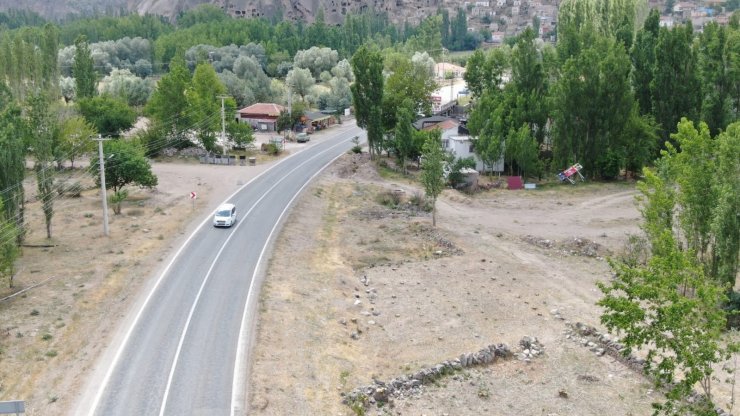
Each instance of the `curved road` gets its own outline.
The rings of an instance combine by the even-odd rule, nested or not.
[[[254,311],[268,250],[285,213],[302,190],[322,169],[353,146],[350,139],[362,131],[353,125],[344,125],[300,151],[281,161],[244,186],[229,199],[238,206],[238,222],[228,230],[211,227],[210,218],[191,235],[161,275],[118,346],[113,357],[100,382],[89,395],[88,403],[80,403],[80,414],[106,416],[127,415],[244,415],[245,402],[248,347],[254,320]]]

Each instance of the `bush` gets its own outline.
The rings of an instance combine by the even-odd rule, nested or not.
[[[450,174],[448,175],[448,179],[449,183],[453,188],[457,188],[465,184],[465,180],[464,176],[460,171],[465,168],[475,169],[476,163],[473,157],[468,157],[455,160],[452,164]]]
[[[425,195],[417,191],[410,199],[410,204],[418,210],[425,212],[431,212],[433,208],[431,202],[427,199]]]
[[[59,196],[66,196],[74,198],[79,198],[83,189],[81,184],[76,181],[68,185],[66,182],[61,182],[57,183],[56,188],[57,192]]]
[[[279,155],[281,151],[279,147],[276,144],[272,143],[265,143],[262,147],[267,154],[275,156]]]
[[[385,191],[378,194],[376,198],[376,202],[377,202],[381,205],[394,209],[398,207],[403,201],[402,194],[394,191]]]

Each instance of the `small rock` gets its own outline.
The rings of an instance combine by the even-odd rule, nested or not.
[[[564,389],[560,389],[558,393],[558,397],[563,398],[568,398],[568,394]]]

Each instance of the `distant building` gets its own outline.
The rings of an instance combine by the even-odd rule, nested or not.
[[[282,111],[286,108],[278,104],[270,103],[257,103],[238,110],[238,117],[240,122],[249,123],[255,131],[277,131],[277,119]]]

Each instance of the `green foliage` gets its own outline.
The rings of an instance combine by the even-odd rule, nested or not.
[[[191,77],[183,59],[179,57],[170,61],[170,72],[162,77],[158,83],[157,87],[147,105],[145,112],[159,125],[161,129],[176,140],[187,141],[185,137],[185,131],[192,121],[192,116],[188,110],[189,108],[186,92],[190,84]]]
[[[597,176],[607,176],[614,173],[603,170],[609,164],[599,163],[602,154],[612,150],[612,155],[625,155],[627,144],[632,138],[625,135],[625,130],[633,116],[635,103],[629,82],[630,62],[622,45],[609,38],[598,37],[591,45],[567,60],[561,71],[562,75],[555,88],[553,100],[554,121],[553,148],[555,163],[561,167],[569,166],[575,162],[579,162]]]
[[[25,100],[27,96],[35,93],[39,90],[44,91],[51,96],[56,97],[58,90],[59,75],[57,66],[58,36],[58,31],[54,25],[48,24],[43,27],[25,27],[17,30],[0,32],[0,76],[5,81],[15,97],[20,101]]]
[[[136,120],[136,112],[124,102],[117,98],[107,95],[102,95],[96,97],[79,99],[78,106],[80,113],[99,133],[105,136],[112,136],[117,137],[123,131],[131,128]]]
[[[20,250],[17,244],[17,240],[20,234],[15,221],[7,216],[5,208],[2,199],[0,199],[0,281],[7,282],[9,287],[13,287],[13,277],[15,273],[15,263],[20,253]]]
[[[429,97],[437,87],[436,83],[433,78],[433,71],[422,61],[414,62],[406,56],[399,56],[390,69],[393,73],[385,80],[382,103],[383,119],[383,126],[387,131],[395,129],[397,120],[396,113],[400,107],[407,105],[412,115],[419,113],[431,114],[431,106]],[[410,100],[406,105],[405,100]]]
[[[698,72],[701,79],[702,102],[701,107],[702,120],[708,124],[711,135],[716,135],[731,121],[732,115],[730,95],[731,81],[729,77],[731,73],[730,66],[732,60],[729,55],[728,30],[723,26],[719,26],[715,21],[707,25],[699,36],[698,49]],[[740,40],[735,36],[735,42]]]
[[[53,216],[54,191],[53,187],[54,179],[54,171],[52,167],[54,146],[54,142],[58,138],[59,132],[58,122],[50,111],[49,100],[45,95],[37,94],[29,98],[29,107],[27,111],[28,136],[27,141],[32,146],[35,159],[34,167],[36,175],[38,195],[41,201],[46,224],[47,238],[51,238],[51,223]]]
[[[281,152],[281,148],[274,143],[267,143],[265,146],[265,152],[269,155],[276,156],[280,154]]]
[[[472,156],[467,158],[459,158],[455,160],[451,163],[450,171],[447,177],[449,183],[453,188],[457,188],[464,184],[465,182],[463,174],[461,172],[462,169],[475,169],[476,165],[475,159]]]
[[[665,230],[650,241],[655,249],[647,265],[631,266],[611,260],[610,264],[615,271],[616,277],[611,283],[599,285],[605,296],[597,303],[606,310],[600,320],[610,330],[622,333],[621,341],[627,348],[626,354],[634,348],[643,348],[647,350],[645,371],[654,378],[657,385],[667,389],[666,402],[654,405],[657,412],[669,415],[683,413],[694,407],[687,400],[696,383],[701,385],[710,403],[712,399],[710,387],[712,381],[713,365],[728,358],[730,349],[720,340],[725,324],[725,312],[717,306],[725,301],[724,288],[706,277],[690,252],[680,250],[670,231]]]
[[[383,59],[377,50],[372,50],[363,45],[352,57],[351,63],[355,81],[351,88],[357,123],[360,128],[366,128],[371,157],[379,152],[383,134],[382,118],[383,86],[384,82],[383,73]]]
[[[410,100],[406,100],[398,110],[397,119],[394,135],[394,152],[402,172],[406,174],[406,162],[412,155],[414,151],[413,146],[414,146],[413,135],[414,132],[412,124],[413,119]]]
[[[58,145],[55,149],[55,158],[60,165],[65,159],[69,160],[73,169],[74,167],[74,161],[94,149],[95,143],[91,138],[97,135],[97,130],[81,116],[74,116],[61,122],[59,137],[60,135],[60,140]]]
[[[731,287],[734,285],[738,268],[738,251],[740,247],[740,229],[736,213],[740,211],[740,161],[736,158],[740,147],[740,122],[730,126],[727,131],[715,139],[710,138],[708,126],[702,122],[697,131],[692,122],[682,118],[677,133],[671,136],[680,147],[680,151],[668,143],[663,158],[667,173],[677,184],[676,208],[677,218],[688,247],[697,257],[699,262],[705,266],[704,273]]]
[[[201,63],[196,68],[192,79],[186,93],[188,107],[187,112],[194,120],[198,120],[197,134],[208,151],[213,150],[212,146],[215,142],[214,130],[221,130],[221,102],[219,98],[227,91],[216,74],[212,66],[208,63]],[[232,98],[226,98],[224,103],[227,119],[232,119],[232,115],[235,111],[235,104]]]
[[[254,142],[254,136],[253,131],[250,125],[246,123],[242,123],[234,121],[229,121],[226,126],[226,130],[228,139],[232,142],[234,146],[240,147],[244,147]]]
[[[107,141],[104,144],[106,187],[113,190],[116,193],[129,184],[135,184],[144,187],[153,187],[157,185],[157,177],[152,173],[150,164],[145,157],[145,151],[143,147],[137,143],[120,139]],[[99,162],[97,156],[91,161],[91,165],[96,166]],[[97,177],[98,184],[99,186],[99,177]]]
[[[426,196],[432,199],[433,213],[433,226],[436,226],[436,200],[444,188],[445,183],[443,166],[445,158],[441,147],[439,134],[428,137],[427,141],[424,144],[422,153],[423,157],[421,167],[423,172],[420,176],[420,180],[425,190]]]
[[[638,184],[643,222],[642,227],[651,251],[646,258],[639,248],[619,259],[609,260],[617,277],[608,284],[599,284],[604,296],[598,304],[606,309],[600,320],[610,329],[624,332],[623,342],[629,349],[642,348],[648,351],[646,369],[659,386],[667,388],[666,402],[653,404],[658,414],[710,414],[713,407],[711,389],[713,378],[713,365],[724,360],[737,350],[737,344],[720,339],[729,313],[733,307],[726,295],[734,286],[737,274],[740,231],[737,216],[740,206],[740,163],[737,158],[740,147],[740,124],[731,125],[726,133],[713,140],[706,125],[702,123],[698,131],[690,120],[682,119],[673,138],[681,147],[680,151],[668,144],[658,165],[659,173],[644,168],[644,180]],[[687,400],[693,388],[698,383],[702,388],[707,400],[693,403]]]
[[[655,51],[656,55],[655,75],[651,83],[651,92],[653,99],[653,113],[656,120],[661,126],[661,136],[664,141],[669,140],[669,135],[682,117],[696,121],[700,115],[701,98],[701,87],[697,73],[697,56],[692,47],[693,30],[691,24],[670,29],[663,28],[660,29]]]
[[[80,35],[75,41],[75,47],[76,51],[72,70],[72,74],[76,82],[76,95],[78,99],[90,98],[96,96],[97,76],[94,66],[94,63],[87,39],[84,35]]]
[[[23,182],[25,174],[25,160],[27,145],[22,135],[25,130],[25,126],[21,116],[20,108],[14,104],[9,90],[4,83],[0,83],[0,190],[0,196],[3,204],[5,218],[9,221],[14,221],[17,229],[22,231],[24,227],[24,189]],[[19,242],[24,237],[21,231],[18,235]]]
[[[148,100],[153,90],[152,82],[146,79],[140,78],[127,69],[121,70],[113,70],[110,75],[103,78],[102,85],[102,93],[116,97],[124,101],[131,106],[143,106]]]
[[[108,201],[113,208],[114,214],[120,215],[122,211],[122,204],[128,197],[128,191],[124,189],[119,189],[121,190],[116,191],[111,195],[108,196]]]
[[[639,105],[640,114],[646,114],[651,113],[653,107],[650,86],[654,76],[656,62],[655,55],[655,47],[657,42],[659,30],[659,21],[660,15],[657,9],[651,9],[650,13],[646,20],[642,29],[637,34],[630,53],[633,66],[633,70],[631,76],[632,83],[637,101]]]

